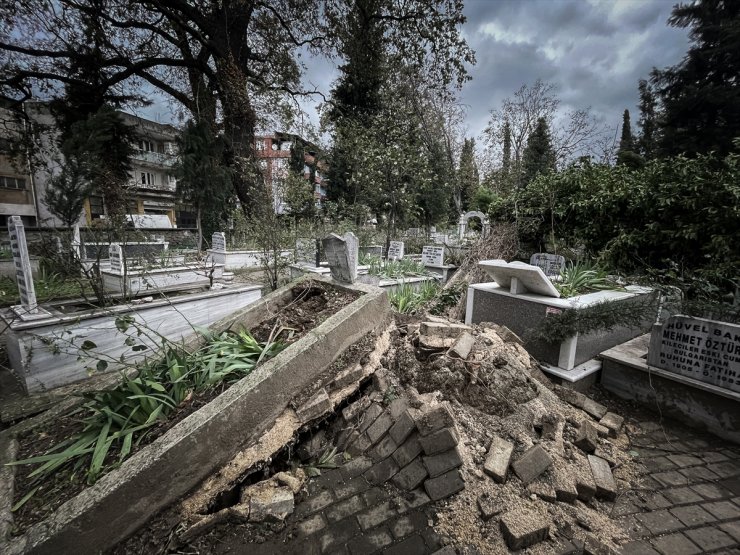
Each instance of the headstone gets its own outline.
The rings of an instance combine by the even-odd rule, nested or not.
[[[123,253],[120,243],[111,243],[109,247],[110,270],[114,273],[120,275],[124,275],[123,257]]]
[[[560,298],[560,293],[539,267],[516,261],[509,263],[503,260],[480,261],[478,265],[502,288],[509,289],[512,294],[519,294],[528,292],[550,297]]]
[[[211,245],[211,249],[215,251],[222,251],[220,252],[226,251],[226,238],[224,232],[215,232],[212,234]]]
[[[733,391],[740,392],[740,325],[679,315],[670,317],[661,325],[657,325],[653,328],[647,362],[651,366]]]
[[[20,310],[29,313],[36,313],[38,308],[34,285],[32,275],[32,270],[25,235],[25,230],[20,216],[10,216],[8,219],[8,228],[10,240],[10,244],[14,262],[16,279],[21,301]]]
[[[357,266],[359,246],[359,242],[356,236],[351,232],[349,232],[343,237],[333,233],[322,240],[322,244],[325,252],[327,261],[331,271],[332,278],[337,281],[345,283],[354,283],[357,277]]]
[[[561,255],[557,255],[545,253],[534,253],[530,259],[530,265],[536,266],[542,269],[545,275],[549,277],[559,276],[561,271],[565,266],[565,258]]]
[[[403,258],[405,245],[403,241],[390,241],[389,245],[388,254],[388,260],[399,260]]]
[[[296,262],[305,262],[313,266],[318,266],[317,260],[318,250],[316,240],[307,238],[300,238],[296,240]]]
[[[444,266],[444,246],[424,246],[422,252],[422,264],[426,266]]]
[[[79,260],[81,257],[81,243],[80,228],[79,224],[75,224],[73,231],[72,249],[76,258],[74,259]]]

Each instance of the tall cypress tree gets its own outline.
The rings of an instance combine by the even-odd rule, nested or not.
[[[630,116],[629,110],[625,109],[623,115],[623,119],[620,142],[617,154],[617,164],[627,166],[634,169],[642,166],[644,162],[640,155],[635,152],[634,140],[631,129]]]
[[[654,158],[656,154],[657,129],[657,101],[654,90],[647,80],[641,79],[638,84],[640,117],[638,121],[638,125],[640,132],[637,141],[637,151],[644,159],[649,160]]]
[[[503,136],[502,174],[502,181],[505,189],[509,189],[511,185],[511,177],[510,173],[511,167],[511,152],[512,146],[510,121],[506,120],[504,125]]]
[[[538,174],[544,174],[555,170],[556,157],[552,144],[549,128],[546,119],[541,117],[538,120],[535,128],[528,138],[526,147],[523,154],[523,175],[519,186],[525,186],[531,182]]]
[[[713,151],[721,156],[733,150],[733,139],[737,137],[740,126],[740,2],[727,0],[703,0],[698,2],[676,5],[668,24],[675,27],[689,28],[692,44],[683,60],[676,66],[653,72],[653,80],[662,103],[661,125],[662,135],[660,142],[661,154],[668,155],[683,153],[691,155]]]
[[[469,209],[470,203],[474,196],[476,191],[480,185],[479,174],[474,154],[475,144],[474,138],[465,139],[462,147],[457,175],[458,186],[460,190],[461,198],[461,204],[464,210]]]

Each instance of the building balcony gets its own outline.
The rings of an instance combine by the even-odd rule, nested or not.
[[[174,155],[150,151],[134,150],[132,156],[132,161],[161,168],[171,168],[175,163],[178,158]]]

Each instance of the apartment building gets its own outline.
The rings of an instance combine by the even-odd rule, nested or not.
[[[326,198],[326,190],[324,180],[324,176],[326,169],[325,163],[318,158],[318,150],[316,146],[293,134],[276,132],[271,135],[261,135],[255,137],[255,152],[267,186],[272,193],[274,211],[279,214],[285,213],[287,208],[283,198],[284,183],[288,174],[292,147],[298,142],[304,147],[304,176],[307,181],[307,187],[311,187],[317,208],[321,208]]]
[[[0,225],[11,215],[21,215],[29,227],[58,227],[63,223],[51,213],[44,202],[45,192],[54,176],[60,173],[63,157],[57,146],[59,133],[47,102],[29,101],[23,105],[23,117],[0,106]],[[120,111],[125,122],[134,128],[135,140],[133,146],[131,178],[129,184],[127,213],[137,215],[159,215],[156,221],[163,225],[176,226],[176,180],[173,174],[173,167],[177,159],[176,146],[177,128]],[[80,226],[92,226],[106,217],[107,209],[102,196],[94,195],[85,201],[85,207],[79,221]],[[33,134],[35,148],[33,169],[23,156],[11,151],[9,144],[28,128]]]

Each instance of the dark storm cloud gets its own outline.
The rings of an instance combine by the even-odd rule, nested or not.
[[[591,107],[595,114],[611,125],[617,125],[625,108],[636,111],[638,79],[647,77],[651,68],[676,64],[684,54],[688,44],[685,30],[669,28],[666,24],[673,1],[622,1],[612,2],[553,0],[468,0],[464,9],[468,20],[463,29],[470,45],[477,51],[478,64],[469,70],[473,79],[463,89],[462,100],[469,108],[469,133],[476,136],[485,126],[489,112],[524,84],[530,85],[538,78],[556,85],[564,110]]]

